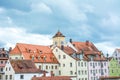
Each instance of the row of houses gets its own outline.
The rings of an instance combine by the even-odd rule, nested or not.
[[[61,80],[59,79],[66,80],[100,80],[101,76],[103,80],[104,77],[113,76],[120,76],[120,66],[118,61],[120,60],[120,55],[119,51],[116,51],[114,52],[115,56],[114,56],[110,59],[107,54],[106,58],[105,56],[102,52],[98,50],[92,42],[88,41],[82,42],[72,41],[72,39],[71,38],[69,42],[66,42],[65,37],[59,30],[53,37],[53,44],[48,46],[38,45],[29,44],[21,43],[17,43],[14,49],[10,49],[9,54],[9,60],[6,59],[3,71],[3,74],[1,74],[1,80],[44,80]],[[52,71],[52,75],[55,77],[47,77],[48,78],[42,76],[45,74],[45,70],[47,74],[48,72],[48,76],[50,76]],[[34,71],[33,69],[33,67],[37,69],[34,70],[37,71],[37,74],[34,72],[32,74],[28,71]],[[14,70],[17,70],[18,70],[19,74],[15,76],[14,74],[15,74]],[[31,74],[22,74],[25,73],[27,73],[25,72],[29,73]],[[14,71],[6,71],[8,70],[12,70]],[[9,67],[13,67],[11,68],[9,69]],[[30,69],[28,70],[26,71],[26,69]],[[22,72],[20,71],[23,71],[23,73]],[[116,55],[117,53],[117,57]],[[34,62],[34,66],[33,64]]]

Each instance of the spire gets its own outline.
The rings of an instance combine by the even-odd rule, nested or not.
[[[59,30],[58,31],[53,37],[53,38],[58,37],[65,37]]]

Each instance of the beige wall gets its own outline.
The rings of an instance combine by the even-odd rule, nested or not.
[[[53,37],[53,42],[54,46],[56,41],[57,43],[56,47],[57,46],[61,46],[61,41],[63,41],[64,42],[64,46],[65,44],[65,37],[56,37],[54,39]]]
[[[50,63],[35,63],[36,67],[39,68],[41,67],[41,70],[44,70],[49,72],[53,71],[53,72],[55,76],[58,76],[58,64]],[[57,68],[56,69],[56,67],[57,67]]]

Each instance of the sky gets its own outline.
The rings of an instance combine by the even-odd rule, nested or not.
[[[57,31],[60,30],[66,37],[66,41],[69,41],[70,37],[73,41],[81,41],[83,42],[87,40],[88,40],[96,45],[95,46],[105,54],[109,53],[111,55],[116,48],[120,48],[120,0],[0,0],[0,47],[4,47],[6,48],[13,47],[18,43],[38,44],[39,45],[50,45],[52,42],[52,38]]]

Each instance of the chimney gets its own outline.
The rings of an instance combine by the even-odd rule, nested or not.
[[[88,47],[89,43],[89,42],[90,41],[86,40],[86,44]]]
[[[62,44],[61,46],[61,50],[64,50],[64,46]]]
[[[72,43],[72,39],[70,39],[69,42]]]
[[[46,77],[46,71],[43,71],[43,77]]]
[[[2,52],[3,51],[6,49],[2,48]]]
[[[12,49],[12,47],[9,47],[9,53]]]
[[[107,60],[109,60],[109,54],[107,52]]]
[[[72,45],[75,46],[75,44]]]
[[[54,75],[53,71],[51,71],[51,77],[55,76]]]

